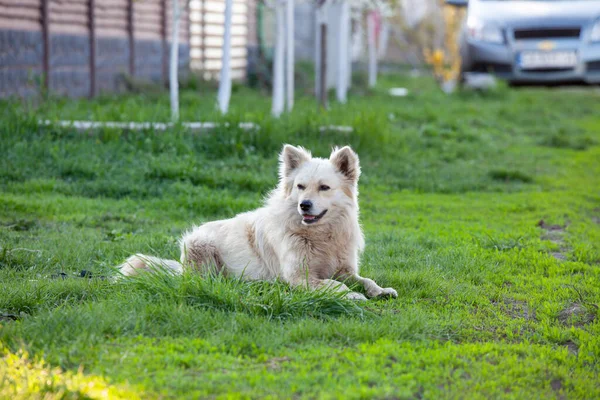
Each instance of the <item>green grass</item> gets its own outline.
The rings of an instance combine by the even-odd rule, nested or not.
[[[177,127],[168,132],[100,130],[89,135],[37,124],[38,119],[83,119],[124,121],[169,121],[167,95],[158,93],[105,96],[92,101],[53,99],[43,102],[4,102],[0,104],[0,375],[0,397],[95,398],[109,390],[112,397],[173,398],[600,398],[600,119],[596,113],[600,94],[594,89],[499,89],[483,93],[469,91],[444,96],[429,79],[388,76],[371,92],[357,87],[346,105],[319,112],[310,96],[299,96],[293,113],[273,121],[268,96],[237,86],[228,117],[216,113],[213,91],[183,91],[181,119],[229,122],[231,126],[197,136]],[[256,208],[277,180],[277,153],[285,142],[309,147],[316,155],[327,156],[332,146],[351,144],[361,156],[361,218],[367,241],[361,273],[399,291],[398,299],[352,303],[332,293],[295,290],[280,282],[245,282],[220,276],[154,276],[112,283],[105,278],[129,255],[138,252],[178,259],[177,238],[192,225]],[[331,124],[352,125],[354,133],[321,132],[318,127]],[[408,98],[389,98],[386,90],[394,85],[410,88]],[[248,132],[234,128],[238,121],[257,122],[261,129]],[[76,277],[81,270],[91,271],[92,278]]]

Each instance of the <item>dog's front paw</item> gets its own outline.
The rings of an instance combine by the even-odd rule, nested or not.
[[[366,301],[367,299],[363,294],[356,292],[349,292],[346,296],[347,299],[361,301]]]
[[[390,297],[393,298],[397,298],[398,296],[398,294],[396,290],[392,288],[383,288],[381,293],[376,297],[381,298],[386,298]]]
[[[398,296],[397,292],[395,289],[391,288],[382,288],[378,287],[374,290],[370,290],[367,295],[371,298],[397,298]]]

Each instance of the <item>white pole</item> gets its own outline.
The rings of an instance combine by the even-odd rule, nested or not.
[[[171,118],[175,123],[179,118],[179,104],[178,81],[178,61],[179,39],[180,13],[179,0],[172,0],[173,8],[173,24],[171,45],[170,54],[169,84],[170,90],[171,114]]]
[[[346,60],[348,67],[346,75],[346,90],[350,89],[352,85],[352,49],[353,45],[352,24],[351,12],[351,8],[348,4],[348,21],[347,44],[347,49]]]
[[[340,5],[339,25],[337,46],[337,98],[339,102],[344,103],[347,101],[348,71],[348,57],[349,21],[350,17],[348,0],[343,0]]]
[[[294,0],[287,0],[286,5],[286,48],[287,57],[286,64],[287,69],[286,73],[287,107],[288,112],[292,110],[294,102],[294,54],[295,50],[294,29]]]
[[[273,95],[272,112],[273,116],[278,117],[283,112],[284,108],[284,44],[285,36],[284,24],[285,18],[283,5],[284,6],[283,0],[277,0],[275,5],[276,9],[276,27],[275,50],[273,66]]]
[[[221,113],[227,113],[231,94],[231,70],[230,65],[231,51],[231,35],[232,13],[232,0],[226,0],[225,5],[225,15],[222,60],[222,66],[220,75],[220,79],[218,95],[218,102]]]
[[[373,87],[376,85],[377,75],[377,49],[375,33],[375,13],[371,10],[367,15],[367,25],[368,67],[368,81],[369,87]]]
[[[378,59],[380,59],[384,58],[387,52],[388,45],[389,41],[390,29],[390,25],[386,22],[382,22],[382,29],[380,33],[380,36],[378,46]]]
[[[327,0],[326,19],[327,30],[326,45],[326,52],[327,78],[325,84],[328,90],[336,87],[337,83],[338,67],[338,56],[340,23],[341,5],[339,0]]]
[[[323,21],[323,10],[325,6],[324,4],[320,6],[317,3],[315,10],[315,53],[314,57],[315,61],[315,96],[317,100],[321,98],[320,94],[321,82],[320,84],[321,72],[321,25]]]

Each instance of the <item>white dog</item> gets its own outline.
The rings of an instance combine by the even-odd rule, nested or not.
[[[359,224],[358,189],[357,185],[360,172],[358,156],[349,146],[333,150],[329,159],[314,158],[303,148],[285,145],[280,155],[279,184],[268,197],[264,206],[254,211],[243,213],[231,219],[206,223],[187,232],[181,239],[181,263],[138,254],[131,257],[119,268],[126,277],[160,264],[179,274],[186,265],[199,270],[210,265],[227,274],[253,280],[270,280],[279,278],[293,286],[307,286],[313,289],[326,287],[346,292],[348,298],[365,300],[362,294],[350,291],[346,285],[334,279],[361,283],[368,297],[388,296],[397,297],[397,292],[391,288],[381,288],[373,280],[359,276],[359,255],[364,247],[364,238]]]

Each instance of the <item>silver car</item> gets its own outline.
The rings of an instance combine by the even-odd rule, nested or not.
[[[540,83],[582,81],[589,83],[600,83],[600,0],[590,0],[554,1],[548,0],[469,0],[466,21],[461,37],[462,72],[490,72],[511,82],[536,82]],[[468,2],[457,0],[447,1],[456,4]]]

